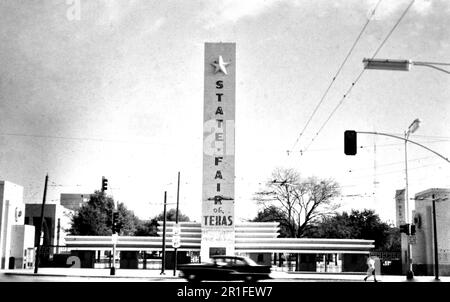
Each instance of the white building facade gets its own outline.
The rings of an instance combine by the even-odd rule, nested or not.
[[[32,266],[34,251],[34,227],[24,225],[25,209],[25,205],[23,201],[23,187],[8,181],[0,181],[0,269],[17,268],[27,267],[31,263]]]
[[[438,251],[439,273],[442,275],[450,275],[450,189],[436,188],[433,188],[420,192],[415,195],[415,210],[413,213],[413,222],[416,226],[415,243],[412,244],[412,258],[415,275],[433,275],[435,259],[433,220],[432,197],[434,196],[435,200],[436,216],[437,241]]]

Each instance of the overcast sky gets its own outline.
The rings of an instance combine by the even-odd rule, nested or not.
[[[420,129],[409,137],[450,158],[450,76],[431,68],[413,66],[409,72],[367,70],[319,133],[315,135],[363,69],[362,58],[371,57],[398,20],[410,1],[381,1],[374,16],[308,127],[295,145],[296,140],[379,0],[331,1],[285,1],[281,0],[251,1],[152,1],[72,0],[32,1],[0,0],[0,179],[23,185],[25,202],[41,202],[45,175],[49,173],[48,201],[57,202],[60,193],[88,193],[100,188],[102,175],[109,179],[110,193],[142,218],[153,217],[161,211],[164,191],[168,191],[169,202],[175,202],[177,171],[181,172],[180,209],[196,221],[201,213],[204,42],[237,42],[236,138],[236,217],[244,219],[253,218],[258,211],[252,194],[261,188],[275,167],[293,167],[304,177],[313,176],[336,179],[342,186],[341,210],[370,208],[376,210],[384,220],[395,220],[395,190],[405,188],[404,145],[401,140],[360,134],[358,156],[350,157],[343,154],[343,134],[346,129],[384,132],[401,135],[415,118],[423,120]],[[377,54],[378,58],[450,63],[450,2],[417,0]],[[419,191],[434,187],[450,188],[450,164],[433,154],[411,144],[408,148],[410,197]]]

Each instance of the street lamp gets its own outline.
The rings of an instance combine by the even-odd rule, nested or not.
[[[416,118],[410,125],[405,132],[405,203],[406,213],[405,217],[406,219],[406,223],[409,223],[409,207],[408,186],[408,176],[407,153],[407,142],[410,134],[415,132],[419,127],[420,123],[420,119]],[[412,265],[411,248],[410,239],[410,235],[408,232],[407,237],[408,242],[407,245],[407,259],[408,271],[406,276],[408,280],[413,279],[414,274],[413,272]]]
[[[365,69],[391,70],[398,71],[409,71],[412,65],[429,67],[446,73],[450,74],[450,71],[444,69],[437,66],[450,66],[450,63],[427,62],[423,62],[407,60],[378,59],[371,58],[373,59],[364,58],[363,61]]]

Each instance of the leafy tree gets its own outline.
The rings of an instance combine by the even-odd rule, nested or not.
[[[157,222],[153,219],[151,220],[140,220],[136,228],[135,236],[157,236]]]
[[[384,245],[384,246],[380,248],[385,251],[400,251],[401,249],[401,236],[399,228],[390,226],[389,230],[387,232],[387,236]]]
[[[97,191],[91,195],[90,200],[82,205],[80,209],[71,217],[71,226],[68,232],[72,235],[91,235],[108,236],[112,234],[112,214],[114,210],[114,201],[112,197],[106,195],[99,191]],[[132,211],[128,210],[123,203],[118,203],[118,209],[119,215],[118,224],[121,228],[120,235],[133,235],[135,232],[138,219]]]
[[[118,203],[118,207],[119,217],[118,222],[120,229],[120,235],[129,236],[130,236],[134,235],[137,230],[137,224],[138,226],[140,219],[136,216],[135,216],[134,212],[127,209],[123,203]]]
[[[163,212],[149,220],[139,221],[138,226],[137,224],[135,235],[138,236],[157,236],[158,221],[164,221],[164,214]],[[176,221],[176,209],[169,209],[166,214],[166,221]],[[178,220],[179,222],[190,221],[189,217],[183,214],[179,210]]]
[[[292,169],[276,169],[272,174],[272,178],[266,183],[266,189],[255,194],[255,199],[259,205],[263,207],[262,214],[267,213],[274,215],[274,219],[286,230],[287,236],[297,238],[304,237],[305,232],[317,221],[322,218],[332,214],[340,206],[333,203],[333,199],[339,195],[339,186],[334,180],[322,180],[312,177],[302,180],[297,172]],[[275,211],[270,207],[274,207],[278,210]]]
[[[349,216],[346,212],[342,212],[344,213],[338,215],[325,217],[321,222],[316,223],[316,225],[308,230],[307,235],[308,237],[329,238],[356,238],[353,228],[349,224]]]
[[[316,226],[308,231],[307,236],[321,238],[338,238],[361,239],[375,240],[375,249],[387,251],[398,251],[400,248],[400,237],[398,229],[390,227],[387,223],[382,222],[379,216],[372,210],[365,209],[361,211],[357,210],[352,210],[350,214],[346,212],[329,217],[324,218],[323,220],[316,224]]]
[[[169,209],[166,213],[166,221],[176,221],[176,209]],[[178,221],[181,222],[189,222],[190,220],[190,218],[179,211],[178,214]],[[164,219],[164,214],[163,212],[154,218],[157,221],[163,221]]]
[[[276,207],[276,206],[272,205],[258,212],[256,217],[252,220],[250,221],[257,222],[270,222],[274,221],[281,222],[287,221],[286,216],[285,218],[285,213],[280,210]],[[278,237],[290,237],[287,225],[280,223],[280,236]]]

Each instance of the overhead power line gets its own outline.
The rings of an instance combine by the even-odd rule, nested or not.
[[[349,95],[353,89],[364,73],[365,69],[363,68],[346,92],[341,99],[337,105],[313,137],[311,141],[304,150],[300,150],[302,155],[306,152],[317,137],[321,132],[338,109]],[[394,25],[393,27],[371,57],[373,59],[378,53],[400,23],[415,1],[416,0],[412,0],[408,6]]]
[[[391,30],[382,42],[373,55],[371,59],[373,59],[378,53],[384,45],[389,38],[400,23],[411,7],[414,4],[415,0],[412,0],[400,17]]]
[[[353,51],[360,39],[375,13],[378,7],[382,0],[379,0],[368,19],[357,37],[342,63],[341,64],[328,86],[317,105],[316,106],[305,125],[300,133],[291,149],[292,150],[293,150],[303,134],[310,123],[315,114],[327,95],[344,66]],[[290,151],[288,149],[288,155]]]
[[[449,143],[450,139],[441,139],[437,140],[424,140],[426,141],[417,140],[417,142],[424,143],[432,144],[439,143]],[[377,148],[395,147],[404,146],[404,143],[389,143],[385,144],[376,144]],[[340,150],[341,147],[331,147],[327,148],[313,149],[307,150],[310,152],[322,152],[336,150]],[[373,148],[373,145],[361,145],[357,147],[361,149],[363,150],[369,148]],[[303,152],[300,150],[298,151],[290,151],[290,153],[297,153],[301,154]]]
[[[304,150],[301,150],[301,154],[305,153],[309,148],[326,125],[338,109],[342,104],[347,96],[349,95],[356,84],[362,76],[364,72],[364,68],[353,82],[350,87],[343,96],[340,101],[319,129],[313,137],[310,142]]]
[[[437,142],[450,140],[450,137],[446,136],[436,136],[428,135],[414,134],[415,137],[433,138],[436,139],[443,139],[441,140],[435,141]],[[401,136],[405,134],[403,133],[392,133],[395,135]]]

